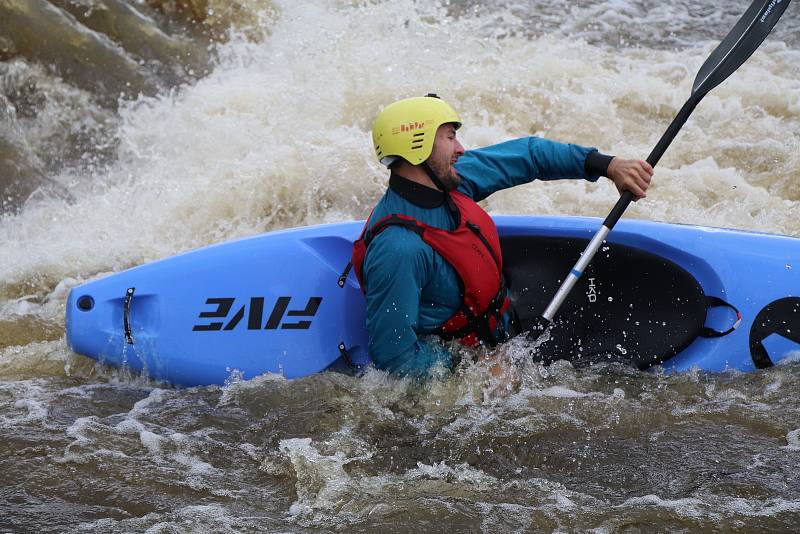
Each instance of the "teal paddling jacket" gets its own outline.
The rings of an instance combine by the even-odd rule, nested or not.
[[[376,236],[370,245],[363,266],[366,283],[367,321],[370,356],[377,367],[402,376],[424,376],[437,365],[452,367],[452,355],[441,343],[422,337],[433,332],[455,313],[462,303],[456,271],[412,230],[392,225]],[[465,152],[454,166],[463,180],[457,189],[477,202],[497,191],[536,180],[580,178],[595,182],[605,172],[611,157],[602,155],[594,149],[532,137],[527,137]],[[388,189],[376,206],[369,220],[370,224],[388,215],[397,213],[406,215],[426,224],[448,230],[455,228],[447,209],[441,192],[393,175]]]

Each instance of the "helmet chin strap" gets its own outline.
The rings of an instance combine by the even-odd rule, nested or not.
[[[441,180],[434,172],[431,168],[426,160],[420,164],[420,165],[437,188],[444,193],[448,193],[448,191]]]
[[[460,213],[453,200],[448,189],[447,190],[440,178],[433,171],[426,160],[420,164],[436,187],[443,193],[450,215],[456,226],[460,226]]]

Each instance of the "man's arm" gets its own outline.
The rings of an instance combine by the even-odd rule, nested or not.
[[[364,275],[366,280],[367,324],[369,336],[369,354],[377,367],[402,376],[423,376],[434,366],[440,363],[448,368],[453,358],[446,349],[419,339],[415,331],[419,315],[420,297],[422,289],[430,279],[433,262],[433,250],[426,246],[415,233],[400,227],[390,227],[377,236],[371,244],[364,265]]]
[[[456,170],[462,178],[460,190],[478,202],[497,191],[536,180],[550,180],[568,178],[582,178],[591,181],[596,181],[602,173],[603,167],[607,167],[610,159],[606,160],[593,148],[563,143],[535,137],[528,137],[508,141],[487,147],[468,151],[459,159],[455,166]]]

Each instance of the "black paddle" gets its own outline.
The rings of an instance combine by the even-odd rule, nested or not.
[[[770,32],[789,4],[791,0],[755,0],[730,32],[704,63],[694,81],[691,95],[667,129],[647,159],[648,163],[654,167],[697,105],[707,93],[727,78],[752,55]],[[542,315],[538,329],[542,331],[552,322],[553,318],[605,239],[633,199],[633,194],[629,191],[625,191],[590,242]]]

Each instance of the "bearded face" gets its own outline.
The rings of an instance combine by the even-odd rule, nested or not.
[[[447,191],[453,191],[460,185],[461,179],[453,166],[460,156],[464,154],[464,148],[456,137],[456,129],[454,125],[450,123],[439,127],[437,131],[431,155],[426,162],[434,173],[441,181]]]

